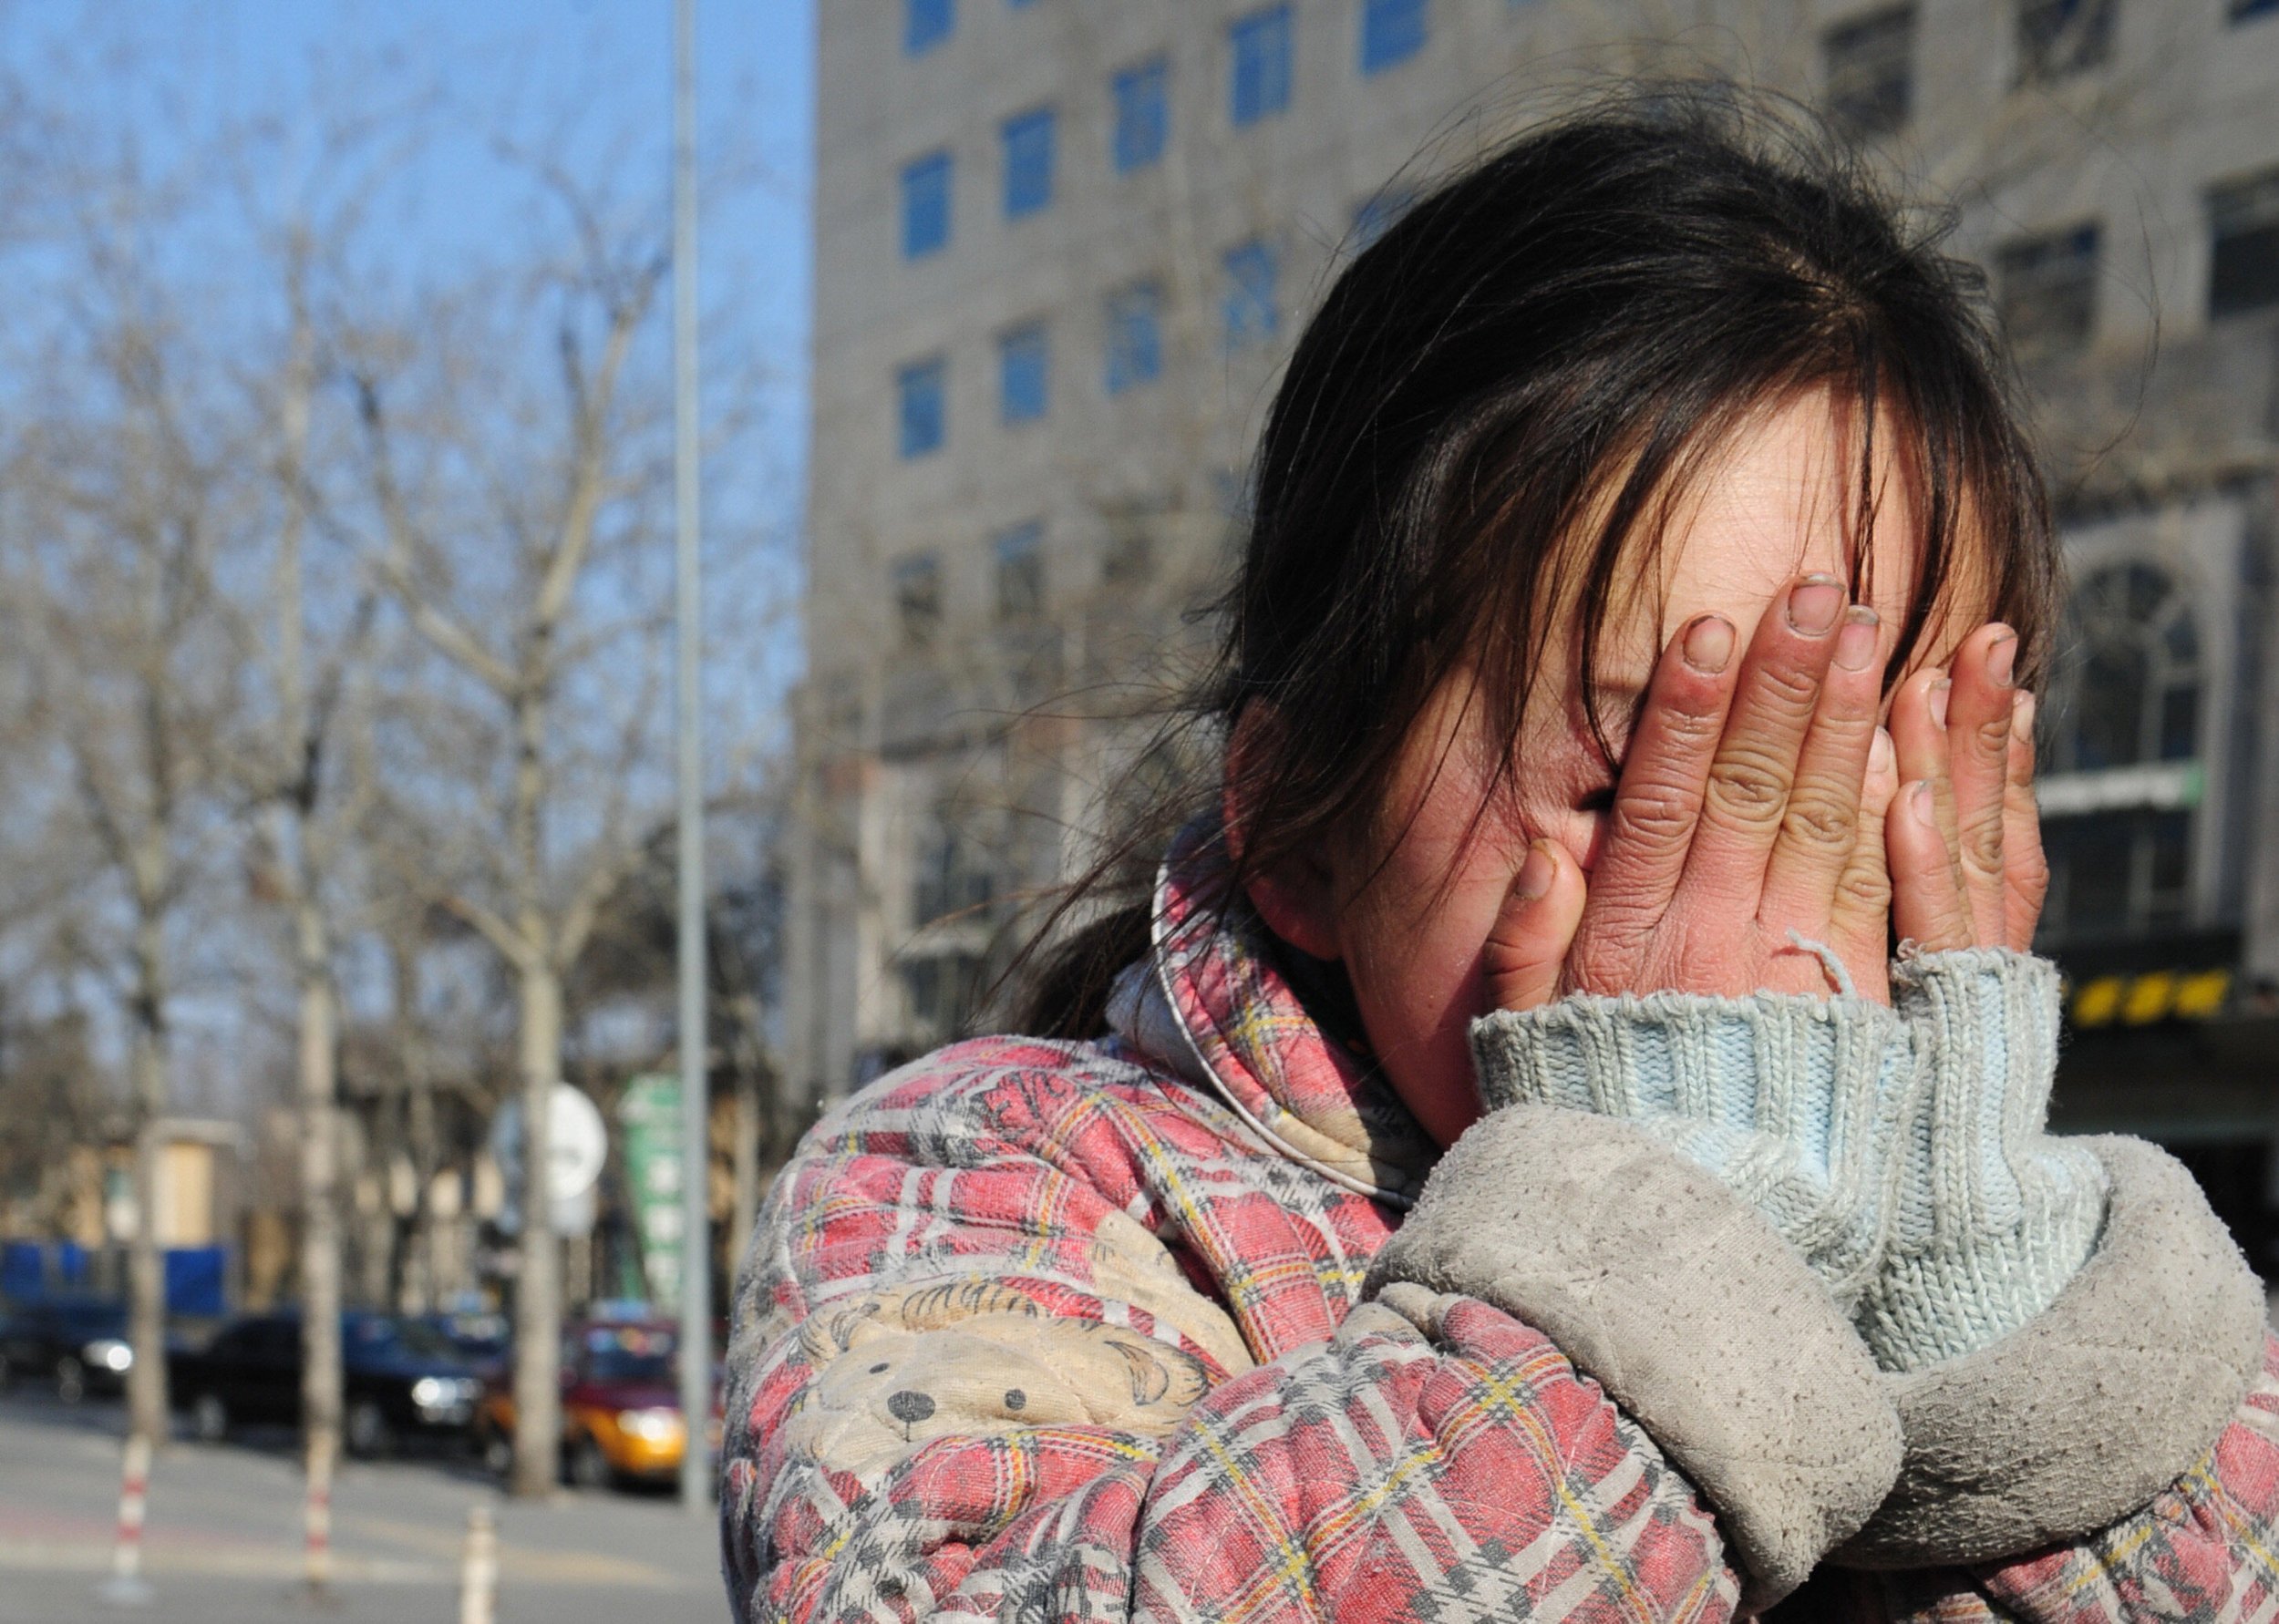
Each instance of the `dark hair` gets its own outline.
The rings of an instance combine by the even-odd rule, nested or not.
[[[1875,517],[1874,433],[1888,425],[1917,497],[1913,586],[1891,671],[1898,674],[1950,601],[1959,531],[1967,521],[1985,609],[2019,631],[2021,681],[2037,682],[2047,661],[2057,570],[2046,491],[2020,422],[1976,271],[1944,252],[1944,220],[1921,220],[1884,193],[1858,159],[1795,112],[1771,113],[1731,92],[1693,89],[1630,95],[1537,128],[1432,190],[1337,276],[1291,357],[1255,456],[1253,513],[1238,578],[1226,598],[1220,665],[1195,708],[1226,727],[1253,701],[1272,702],[1280,719],[1235,766],[1245,817],[1230,887],[1375,808],[1388,766],[1427,699],[1461,661],[1476,663],[1490,725],[1511,742],[1553,616],[1580,627],[1576,656],[1592,727],[1607,738],[1593,679],[1602,631],[1650,556],[1674,497],[1748,414],[1799,391],[1824,386],[1858,407],[1856,511],[1850,516],[1854,593],[1864,591]],[[1144,899],[1039,952],[1025,1029],[1072,1036],[1098,1030],[1107,981],[1147,943]],[[1057,909],[1048,930],[1153,858],[1160,828],[1112,855]]]

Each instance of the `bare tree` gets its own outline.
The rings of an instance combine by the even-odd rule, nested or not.
[[[117,995],[129,1037],[129,1121],[135,1146],[135,1224],[129,1240],[130,1428],[147,1442],[166,1434],[163,1281],[156,1231],[160,1124],[169,1109],[172,1008],[181,969],[176,937],[232,835],[224,790],[229,719],[236,706],[238,662],[221,581],[226,547],[238,533],[245,495],[225,416],[198,397],[188,324],[153,269],[132,178],[94,192],[79,239],[69,321],[43,355],[39,415],[17,427],[5,472],[15,522],[5,587],[10,641],[26,653],[46,755],[73,794],[50,807],[80,885],[60,940]]]
[[[337,253],[353,227],[354,204],[321,224],[297,211],[274,236],[284,334],[273,375],[255,381],[255,411],[273,450],[265,464],[273,478],[275,530],[268,576],[273,627],[260,642],[268,692],[239,759],[249,808],[260,821],[263,892],[289,920],[299,1118],[303,1348],[302,1413],[308,1500],[312,1518],[327,1506],[343,1420],[339,1085],[339,997],[335,960],[343,931],[339,913],[356,900],[345,895],[370,784],[341,768],[347,698],[367,652],[378,605],[377,584],[367,579],[316,612],[308,581],[307,556],[320,500],[311,438],[325,362],[313,268],[321,249]],[[309,1582],[321,1588],[328,1576],[313,1567]]]
[[[547,1227],[551,1094],[563,1074],[564,979],[592,940],[599,916],[642,856],[643,806],[659,794],[663,610],[642,557],[664,472],[660,380],[644,373],[640,343],[652,324],[666,261],[655,212],[613,217],[608,200],[555,169],[536,169],[566,231],[563,249],[418,305],[384,334],[373,334],[356,364],[369,504],[382,531],[374,558],[392,595],[430,653],[392,715],[387,802],[377,855],[396,881],[462,921],[498,954],[513,974],[526,1154],[516,1310],[514,1491],[547,1493],[558,1461],[559,1258]],[[542,387],[529,366],[535,337],[551,342],[552,382]]]

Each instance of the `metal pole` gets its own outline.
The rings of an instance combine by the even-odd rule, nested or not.
[[[676,605],[679,898],[678,922],[679,1064],[684,1116],[682,1292],[679,1376],[685,1442],[680,1480],[682,1504],[694,1509],[711,1505],[712,1470],[707,1438],[712,1387],[711,1312],[709,1281],[705,903],[700,708],[699,436],[697,352],[695,0],[675,0],[674,278],[675,408]]]
[[[141,1544],[145,1516],[147,1489],[152,1453],[150,1439],[141,1431],[130,1431],[126,1440],[112,1576],[97,1588],[98,1598],[116,1607],[146,1606],[155,1599],[155,1592],[141,1575]]]

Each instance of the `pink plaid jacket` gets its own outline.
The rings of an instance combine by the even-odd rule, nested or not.
[[[1712,1516],[1654,1444],[1539,1331],[1481,1300],[1445,1296],[1406,1314],[1360,1296],[1364,1275],[1434,1159],[1421,1131],[1358,1057],[1324,1034],[1262,950],[1256,923],[1201,911],[1214,862],[1207,842],[1184,839],[1165,868],[1155,961],[1126,973],[1109,1036],[1077,1044],[995,1036],[950,1046],[879,1082],[820,1124],[777,1180],[751,1242],[737,1296],[722,1516],[727,1578],[740,1619],[1152,1619],[1191,1620],[1718,1619],[1733,1615],[1740,1588]],[[2267,1345],[2264,1372],[2210,1456],[2143,1510],[2089,1541],[1975,1569],[1820,1578],[1779,1616],[1938,1620],[2259,1619],[2279,1616],[2279,1352]]]

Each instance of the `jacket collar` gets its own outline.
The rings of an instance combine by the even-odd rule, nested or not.
[[[1369,1060],[1325,1032],[1282,966],[1289,955],[1242,896],[1227,897],[1225,848],[1217,817],[1207,816],[1182,828],[1160,869],[1154,898],[1152,961],[1132,966],[1118,988],[1109,1018],[1118,1032],[1189,1079],[1212,1088],[1273,1148],[1346,1188],[1403,1210],[1410,1207],[1438,1150]]]

